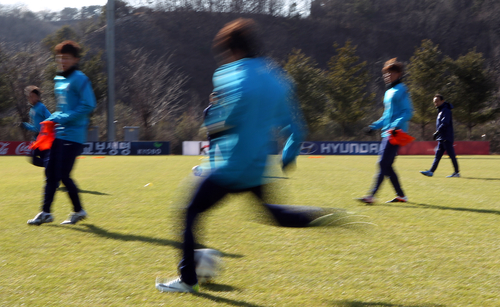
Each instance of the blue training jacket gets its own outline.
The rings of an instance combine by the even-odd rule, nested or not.
[[[219,133],[218,142],[223,141],[227,152],[222,154],[225,160],[211,173],[211,178],[219,185],[234,189],[245,189],[263,184],[263,175],[266,168],[268,156],[271,152],[271,145],[277,133],[277,127],[288,139],[282,154],[282,163],[287,164],[294,160],[300,150],[300,144],[306,136],[299,109],[295,104],[294,91],[284,71],[265,58],[245,58],[228,64],[223,65],[217,69],[213,76],[214,92],[217,92],[217,103],[213,105],[205,120],[204,125],[210,133]],[[217,114],[213,119],[209,114]]]
[[[54,78],[55,82],[55,93],[57,101],[56,110],[47,120],[53,121],[57,123],[56,128],[56,138],[79,143],[85,143],[86,141],[90,114],[94,109],[96,105],[96,99],[89,78],[79,70],[74,70],[68,76],[58,75]]]
[[[386,91],[384,97],[384,111],[381,118],[370,125],[371,129],[382,129],[382,137],[388,137],[388,130],[395,128],[401,129],[406,132],[408,132],[408,122],[413,116],[413,110],[411,98],[410,98],[407,87],[403,83],[399,82],[398,83]]]
[[[40,132],[40,122],[41,122],[47,119],[51,114],[44,104],[40,101],[31,107],[31,108],[29,112],[30,119],[30,123],[28,123],[24,122],[23,125],[27,130],[32,131],[38,133]]]

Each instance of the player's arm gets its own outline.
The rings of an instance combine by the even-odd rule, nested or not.
[[[21,125],[21,127],[29,131],[35,132],[39,132],[35,127],[33,124],[26,122],[22,122]]]
[[[372,129],[372,130],[376,130],[380,129],[384,126],[384,122],[390,115],[390,109],[388,108],[384,108],[384,111],[382,115],[378,120],[374,122],[368,127]]]

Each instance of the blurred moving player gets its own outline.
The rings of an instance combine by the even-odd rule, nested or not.
[[[399,202],[407,202],[407,198],[402,189],[397,175],[392,166],[396,157],[399,146],[391,144],[389,141],[390,130],[396,130],[400,129],[408,133],[408,121],[413,117],[413,109],[411,100],[406,86],[402,83],[402,79],[404,72],[404,67],[402,63],[398,62],[395,57],[385,63],[382,70],[384,81],[387,87],[384,97],[384,111],[381,118],[370,125],[366,131],[369,134],[378,129],[382,129],[382,140],[380,144],[378,164],[380,169],[375,178],[372,188],[366,197],[358,199],[367,204],[371,204],[375,201],[374,197],[385,177],[389,178],[396,192],[396,197],[386,203]]]
[[[216,168],[215,159],[215,151],[218,144],[221,152],[224,150],[221,147],[223,143],[217,144],[217,140],[223,138],[224,133],[221,131],[216,131],[216,129],[209,130],[207,126],[207,139],[209,142],[208,152],[211,170],[213,170]],[[208,107],[204,111],[204,115],[205,123],[207,118],[210,118],[212,122],[217,120],[217,118],[221,119],[223,115],[222,111],[217,104],[218,97],[216,92],[212,92],[209,97],[209,103]]]
[[[21,123],[21,127],[25,129],[34,133],[34,138],[35,140],[40,131],[40,123],[50,116],[51,114],[44,104],[41,101],[41,91],[37,86],[31,85],[25,88],[24,92],[28,99],[29,104],[32,106],[29,111],[30,123],[25,122]],[[43,150],[35,149],[32,154],[32,161],[33,165],[41,167],[45,167],[48,161],[48,156],[49,150]]]
[[[46,183],[42,211],[26,223],[30,225],[37,225],[52,222],[54,218],[51,212],[51,207],[55,193],[60,181],[65,185],[74,208],[74,212],[62,224],[75,224],[86,217],[87,213],[83,210],[80,200],[77,187],[70,176],[76,157],[81,154],[86,138],[90,114],[96,106],[95,96],[89,78],[78,69],[81,47],[73,41],[64,41],[55,47],[58,72],[55,78],[55,93],[57,101],[56,111],[46,121],[56,122],[56,136],[51,148],[46,169]]]
[[[459,168],[454,149],[454,132],[452,118],[452,112],[453,106],[449,103],[445,101],[443,96],[439,94],[436,94],[433,99],[433,103],[438,111],[438,115],[436,121],[436,130],[433,135],[433,139],[438,141],[438,149],[436,152],[434,160],[430,170],[420,172],[427,177],[432,177],[439,164],[440,160],[445,152],[446,151],[452,162],[454,169],[454,173],[446,177],[460,177]]]
[[[199,288],[195,269],[194,250],[195,240],[193,230],[199,214],[210,208],[228,194],[250,191],[260,199],[263,206],[281,227],[302,227],[313,226],[314,219],[307,210],[297,206],[277,205],[266,204],[263,200],[264,173],[268,164],[268,156],[271,151],[271,143],[276,128],[286,128],[281,130],[289,138],[282,153],[282,162],[284,167],[293,162],[298,154],[305,132],[298,109],[293,107],[294,93],[285,73],[270,61],[258,55],[258,45],[255,38],[256,26],[253,20],[240,18],[225,25],[214,38],[213,49],[221,65],[215,72],[213,78],[214,90],[217,94],[217,109],[225,115],[209,116],[217,112],[208,112],[204,125],[211,135],[218,134],[216,142],[224,142],[223,148],[227,148],[223,161],[201,183],[186,209],[182,259],[180,263],[180,277],[169,282],[156,284],[157,289],[163,292],[197,292]]]

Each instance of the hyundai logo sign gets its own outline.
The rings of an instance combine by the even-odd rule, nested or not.
[[[305,155],[309,155],[313,154],[317,151],[318,147],[314,142],[303,142],[301,145],[300,154]]]

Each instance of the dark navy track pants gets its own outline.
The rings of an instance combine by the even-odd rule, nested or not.
[[[382,139],[379,151],[379,161],[378,159],[379,170],[378,174],[376,174],[373,186],[370,192],[370,195],[374,196],[380,187],[385,177],[388,177],[392,184],[398,196],[405,196],[400,184],[398,177],[393,168],[393,164],[395,160],[399,146],[397,145],[393,145],[389,142],[389,138],[386,137]]]
[[[431,172],[435,172],[444,153],[446,151],[451,160],[454,168],[454,170],[457,174],[459,172],[459,168],[454,149],[453,142],[451,142],[443,140],[438,142],[438,148],[436,152],[434,161],[430,170]]]
[[[44,198],[42,210],[45,212],[50,213],[52,203],[54,199],[55,192],[59,186],[59,182],[62,182],[66,187],[74,208],[74,212],[78,212],[82,210],[77,187],[73,180],[70,178],[70,174],[74,165],[77,156],[80,155],[83,149],[83,144],[55,138],[49,154],[49,159],[45,170],[46,176],[46,182],[44,194]]]

